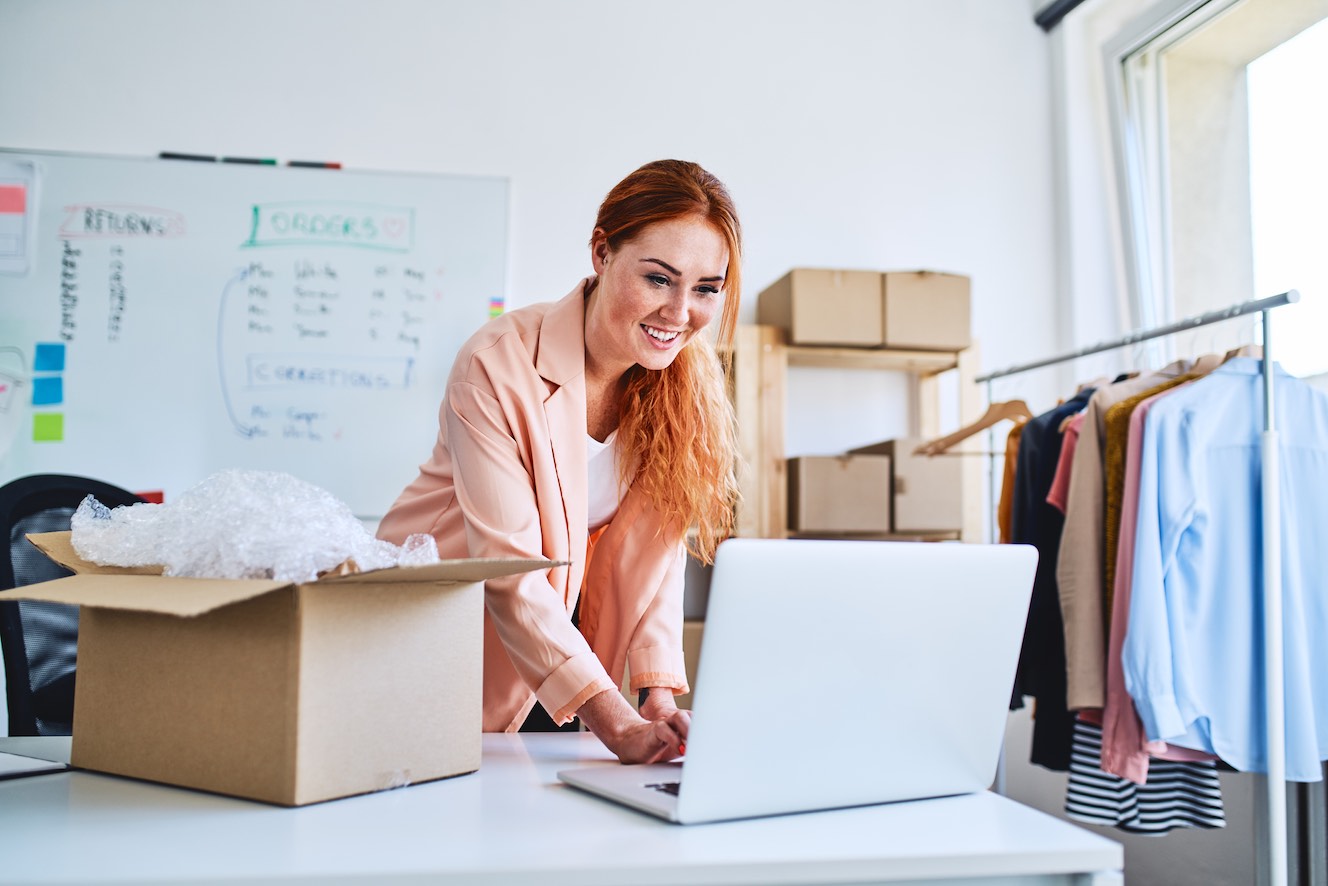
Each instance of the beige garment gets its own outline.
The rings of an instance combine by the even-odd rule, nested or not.
[[[1104,574],[1105,567],[1104,420],[1107,409],[1114,404],[1184,373],[1189,367],[1188,361],[1177,361],[1158,371],[1099,387],[1089,400],[1071,467],[1065,522],[1060,542],[1056,573],[1064,631],[1067,671],[1067,706],[1068,710],[1100,709],[1105,701],[1106,634]]]

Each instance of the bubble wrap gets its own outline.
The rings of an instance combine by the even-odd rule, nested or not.
[[[165,575],[229,579],[260,578],[304,582],[351,559],[360,572],[400,565],[421,565],[439,561],[435,540],[430,535],[413,535],[400,547],[372,537],[346,505],[321,488],[280,472],[230,470],[217,473],[165,505],[142,503],[110,510],[89,495],[72,516],[71,541],[79,557],[103,565],[134,566],[161,565]]]

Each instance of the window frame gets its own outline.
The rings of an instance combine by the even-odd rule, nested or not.
[[[1102,46],[1102,51],[1121,229],[1125,278],[1131,319],[1136,329],[1151,328],[1175,322],[1170,214],[1168,191],[1167,111],[1162,57],[1168,49],[1237,4],[1242,0],[1161,0],[1130,21],[1116,36]],[[1149,357],[1159,365],[1173,358],[1174,340],[1167,338],[1148,342]]]

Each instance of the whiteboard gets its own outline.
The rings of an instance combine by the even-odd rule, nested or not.
[[[460,344],[501,307],[506,263],[508,188],[506,179],[390,173],[0,150],[0,483],[35,472],[87,475],[139,492],[161,492],[167,501],[219,469],[238,468],[284,471],[329,490],[365,519],[380,517],[431,452],[445,378]]]

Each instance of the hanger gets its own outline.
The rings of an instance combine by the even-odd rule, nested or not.
[[[1263,348],[1259,345],[1251,344],[1247,344],[1227,351],[1221,360],[1224,363],[1236,357],[1246,356],[1261,359],[1263,358]]]
[[[1024,400],[990,403],[986,413],[974,422],[938,439],[926,442],[916,447],[912,454],[933,456],[943,454],[952,446],[1004,420],[1020,422],[1033,418],[1031,411]]]
[[[1077,385],[1076,394],[1081,393],[1087,389],[1094,388],[1098,388],[1112,383],[1113,379],[1106,376],[1100,375],[1088,381],[1081,382]]]

